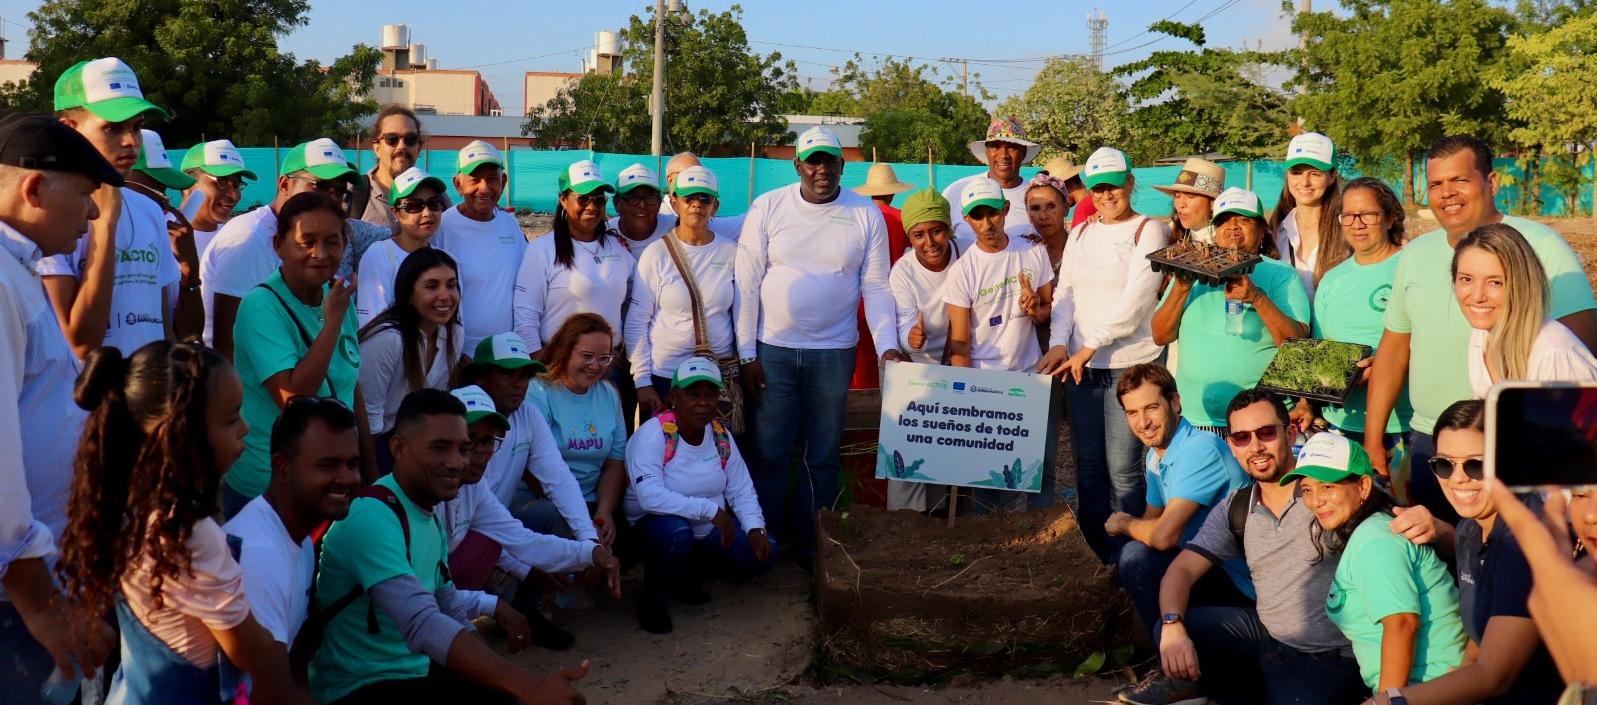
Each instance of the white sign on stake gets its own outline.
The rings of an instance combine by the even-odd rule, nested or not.
[[[1041,492],[1044,471],[1051,471],[1054,421],[1051,400],[1051,379],[1048,375],[900,362],[887,364],[882,381],[882,403],[876,478],[968,487]]]

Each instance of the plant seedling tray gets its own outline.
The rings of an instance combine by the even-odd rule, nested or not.
[[[1250,273],[1263,258],[1257,254],[1245,254],[1232,249],[1195,241],[1183,241],[1146,255],[1155,272],[1178,274],[1216,287],[1232,276]]]
[[[1299,397],[1339,406],[1346,403],[1354,388],[1354,383],[1361,370],[1356,363],[1372,354],[1373,348],[1365,345],[1313,338],[1290,338],[1279,346],[1275,356],[1262,374],[1256,388],[1281,395]],[[1339,381],[1340,387],[1332,387]]]

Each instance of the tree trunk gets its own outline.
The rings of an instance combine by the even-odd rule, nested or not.
[[[1403,186],[1404,191],[1403,195],[1404,203],[1410,206],[1418,205],[1415,196],[1414,171],[1414,156],[1412,151],[1405,151],[1405,164]]]

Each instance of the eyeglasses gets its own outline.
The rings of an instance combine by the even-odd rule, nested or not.
[[[1354,213],[1346,212],[1338,214],[1338,219],[1341,225],[1346,226],[1350,226],[1356,220],[1367,226],[1374,226],[1379,225],[1385,214],[1380,211],[1355,212]]]
[[[214,185],[218,190],[237,193],[241,191],[244,186],[242,178],[237,176],[219,177],[206,173],[201,172],[202,176]]]
[[[1438,456],[1433,456],[1427,462],[1432,472],[1440,479],[1444,480],[1452,477],[1457,468],[1461,466],[1466,476],[1471,479],[1479,481],[1484,480],[1484,461],[1480,458],[1467,458],[1457,459]]]
[[[395,209],[408,214],[419,214],[423,209],[435,212],[442,212],[449,205],[443,196],[435,196],[427,199],[406,198],[394,205]]]
[[[677,196],[685,202],[702,207],[707,207],[713,203],[715,198],[707,194],[699,193],[682,196]]]
[[[379,140],[390,147],[394,147],[402,141],[406,146],[414,146],[420,143],[422,137],[417,133],[387,133],[379,137]]]
[[[1282,428],[1280,424],[1272,424],[1252,430],[1231,431],[1227,437],[1232,444],[1238,446],[1247,446],[1251,444],[1253,438],[1257,436],[1261,443],[1271,443],[1278,439]]]
[[[470,442],[469,451],[473,452],[484,451],[497,452],[502,446],[504,439],[504,435],[499,435],[477,439]]]
[[[582,365],[588,365],[596,362],[602,366],[607,366],[613,362],[616,356],[615,354],[608,354],[596,355],[590,352],[584,351],[578,351],[579,359]]]
[[[586,208],[593,204],[602,210],[608,202],[608,196],[602,193],[594,194],[579,194],[574,197],[580,208]]]

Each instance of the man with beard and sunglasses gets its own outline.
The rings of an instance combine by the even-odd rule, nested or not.
[[[1224,702],[1249,702],[1323,704],[1358,703],[1368,695],[1348,641],[1327,615],[1325,603],[1340,555],[1319,556],[1310,530],[1317,518],[1299,498],[1298,482],[1279,482],[1297,466],[1290,448],[1288,412],[1279,398],[1261,390],[1243,390],[1230,401],[1227,412],[1230,452],[1256,484],[1237,491],[1215,508],[1165,573],[1159,588],[1160,623],[1155,632],[1162,667],[1118,696],[1121,702],[1139,705],[1202,702],[1206,694],[1232,697]],[[1257,596],[1256,607],[1202,606],[1189,608],[1195,584],[1212,568],[1238,559],[1245,562]],[[1393,531],[1419,546],[1446,536],[1427,510],[1417,507],[1402,510],[1390,525]]]
[[[378,163],[356,182],[350,212],[350,218],[392,228],[395,222],[390,205],[390,194],[395,179],[407,170],[418,165],[420,154],[425,142],[419,119],[413,111],[401,105],[388,105],[379,112],[373,124],[373,137],[372,148]],[[446,210],[449,205],[446,193]]]

